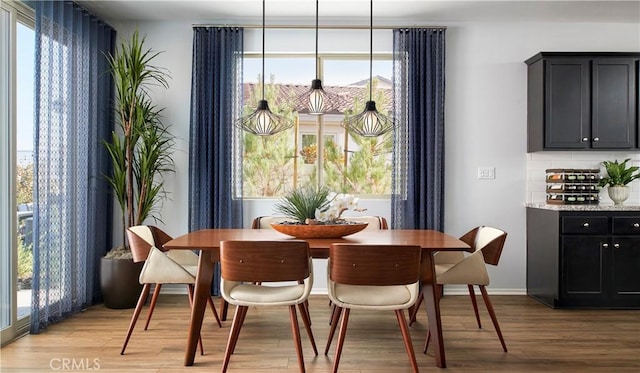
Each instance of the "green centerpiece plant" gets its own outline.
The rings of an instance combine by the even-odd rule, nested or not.
[[[276,212],[290,219],[294,220],[299,224],[350,224],[341,218],[342,213],[347,210],[360,211],[365,211],[357,207],[359,199],[349,194],[339,194],[332,192],[326,187],[314,188],[307,187],[294,189],[285,195],[275,206]]]

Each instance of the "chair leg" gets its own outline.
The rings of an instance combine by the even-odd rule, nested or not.
[[[427,333],[427,337],[426,337],[423,349],[423,353],[426,354],[428,349],[429,344],[431,336],[430,334],[430,330],[428,330]]]
[[[227,317],[228,308],[228,304],[226,301],[223,297],[220,297],[220,304],[221,312],[220,317],[221,321],[226,321]]]
[[[247,312],[249,308],[248,306],[238,306],[238,308],[234,316],[234,323],[237,316],[239,324],[238,329],[233,341],[232,340],[231,353],[232,355],[235,351],[241,328],[245,320]]]
[[[242,320],[241,315],[243,312],[243,308],[246,309],[246,306],[236,306],[236,310],[230,331],[223,361],[221,372],[225,373],[227,369],[229,363],[230,357],[235,347],[235,343],[239,334],[240,330],[242,326]]]
[[[214,304],[212,298],[210,297],[208,297],[208,301],[210,308],[211,308],[217,323],[220,328],[222,328],[221,320],[220,319]]]
[[[504,352],[507,352],[507,348],[502,335],[495,313],[486,290],[485,286],[481,285],[479,287],[483,297],[484,302],[486,306],[495,328],[503,348]]]
[[[163,284],[155,284],[154,290],[151,302],[148,313],[147,319],[145,325],[144,330],[147,330],[150,321],[160,292],[162,285]]]
[[[124,343],[120,354],[123,355],[127,346],[129,340],[138,318],[145,303],[147,298],[150,291],[150,284],[144,284],[143,288],[141,293],[133,315],[130,321],[130,323]]]
[[[336,348],[334,362],[332,372],[337,373],[339,363],[346,334],[350,310],[349,308],[344,308],[341,313],[342,313],[342,320]]]
[[[194,287],[195,286],[191,284],[187,284],[188,292],[188,296],[190,307],[191,310],[193,307]],[[199,342],[198,340],[201,355],[205,355],[204,354],[202,339],[201,335],[199,335]]]
[[[306,308],[305,307],[304,303],[299,303],[298,306],[300,310],[301,316],[307,332],[309,338],[314,352],[317,357],[318,354],[317,349],[314,337],[311,328],[311,324],[308,313],[308,309]]]
[[[298,362],[299,362],[300,372],[304,373],[305,371],[304,359],[303,356],[301,340],[298,323],[295,305],[289,306],[291,325],[293,337],[296,347]]]
[[[410,317],[409,326],[410,326],[416,321],[418,310],[423,302],[424,300],[424,296],[422,292],[421,291],[416,302],[410,312]]]
[[[335,333],[342,311],[342,308],[338,307],[336,305],[332,306],[334,307],[332,313],[332,319],[330,323],[331,327],[329,333],[327,342],[324,354],[327,355]]]
[[[479,315],[477,303],[475,295],[474,288],[472,284],[468,284],[469,293],[474,310],[477,322],[479,328],[482,328],[481,323],[481,321]]]
[[[408,329],[408,325],[406,320],[402,309],[398,310],[395,310],[395,312],[401,331],[405,348],[412,366],[414,372],[418,372],[419,370],[416,359],[412,343],[410,334]]]

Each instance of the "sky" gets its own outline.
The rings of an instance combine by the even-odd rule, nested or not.
[[[16,89],[17,97],[17,151],[33,151],[34,98],[33,94],[34,86],[35,37],[34,30],[18,22],[17,31],[17,85]]]

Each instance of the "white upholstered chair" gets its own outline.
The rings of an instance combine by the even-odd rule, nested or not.
[[[296,347],[300,371],[305,372],[301,341],[298,326],[296,304],[298,307],[315,354],[318,354],[307,312],[303,305],[310,294],[313,282],[312,262],[307,242],[298,240],[288,241],[222,241],[220,249],[221,277],[221,294],[228,303],[236,306],[234,317],[225,352],[222,368],[222,372],[226,371],[230,358],[234,351],[249,307],[274,306],[287,306],[289,310],[293,337]]]
[[[198,263],[198,256],[190,250],[164,250],[163,245],[173,238],[155,226],[139,225],[128,228],[126,234],[133,257],[134,262],[145,261],[138,281],[144,285],[131,320],[121,352],[123,355],[127,346],[139,316],[151,290],[151,285],[155,285],[144,330],[148,328],[161,288],[163,284],[187,284],[190,305],[192,303],[194,286]],[[209,304],[220,328],[222,326],[216,310],[210,297]],[[200,349],[203,354],[202,342],[200,340]]]
[[[465,234],[459,239],[471,246],[473,252],[467,255],[459,251],[437,252],[434,257],[436,275],[437,293],[441,294],[442,286],[449,284],[467,285],[478,325],[481,329],[481,324],[474,289],[474,285],[478,286],[504,351],[508,351],[496,316],[486,289],[490,282],[489,276],[485,264],[497,265],[501,255],[507,235],[507,233],[499,229],[487,226],[478,226]],[[430,338],[429,333],[425,342],[424,351],[426,352]],[[411,319],[415,320],[416,307]],[[418,301],[419,305],[423,297]]]
[[[417,246],[339,244],[332,244],[330,248],[328,276],[328,296],[338,310],[334,314],[325,351],[325,356],[328,352],[339,320],[342,319],[334,359],[333,372],[337,372],[346,334],[349,317],[351,309],[394,311],[403,337],[404,345],[414,372],[419,372],[406,320],[403,311],[414,305],[418,297],[419,289],[421,248]]]

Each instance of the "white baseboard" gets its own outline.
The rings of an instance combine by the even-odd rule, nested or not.
[[[527,295],[526,289],[493,288],[488,287],[487,291],[489,295]],[[183,285],[171,285],[167,284],[162,287],[161,294],[187,294],[186,287]],[[466,286],[445,286],[444,295],[468,295],[468,290]],[[314,295],[327,295],[327,288],[317,288],[313,287],[311,294]],[[476,287],[475,291],[476,295],[480,295],[480,291]]]

